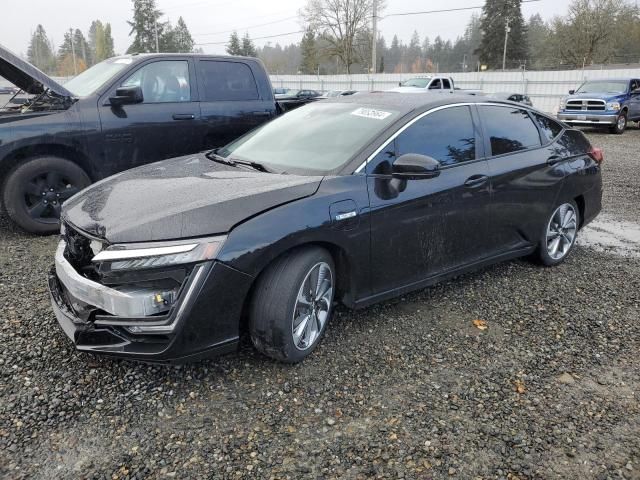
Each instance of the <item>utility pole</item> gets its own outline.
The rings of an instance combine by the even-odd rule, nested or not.
[[[74,75],[77,75],[77,67],[75,50],[73,34],[73,30],[74,29],[70,28],[70,38],[72,53],[73,62],[74,70]]]
[[[158,32],[157,17],[155,20],[155,37],[156,49],[156,53],[159,53],[159,41]]]
[[[377,54],[376,49],[377,51],[377,0],[373,0],[372,15],[372,71],[374,74],[377,73],[377,57],[376,59]]]
[[[506,19],[505,32],[504,47],[503,52],[503,56],[502,71],[505,71],[506,67],[506,55],[507,51],[508,35],[510,31],[510,29],[509,25],[510,21],[509,18]]]

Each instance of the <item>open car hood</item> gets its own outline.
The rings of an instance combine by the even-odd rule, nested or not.
[[[9,81],[27,93],[32,94],[39,94],[48,89],[60,96],[67,97],[73,97],[72,93],[36,67],[25,61],[1,45],[0,46],[0,76]]]

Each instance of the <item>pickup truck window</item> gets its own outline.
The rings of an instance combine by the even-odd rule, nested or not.
[[[143,103],[191,102],[191,96],[189,78],[188,61],[158,61],[143,66],[122,83],[122,86],[141,86],[143,94]]]
[[[204,87],[204,101],[230,101],[253,100],[259,99],[258,91],[256,83],[250,68],[246,64],[238,62],[224,61],[203,60],[198,63],[200,73]]]
[[[431,84],[429,87],[429,89],[440,89],[442,88],[440,79],[435,79]]]
[[[485,135],[489,137],[492,156],[515,152],[529,148],[540,146],[541,142],[538,130],[526,111],[517,108],[493,106],[480,106],[479,108],[483,123]]]
[[[625,81],[588,81],[583,84],[577,89],[575,93],[606,93],[621,94],[627,92],[628,83]]]
[[[446,89],[451,89],[451,87],[450,83],[448,79],[444,79],[442,80],[443,88]]]
[[[432,78],[426,77],[428,78],[417,78],[409,79],[403,82],[402,82],[401,86],[408,87],[426,88],[429,83],[431,79]]]
[[[475,156],[475,131],[469,107],[465,106],[447,108],[431,113],[417,121],[398,136],[396,140],[396,156],[411,153],[426,155],[438,160],[444,166],[474,160]]]
[[[640,80],[632,80],[631,83],[630,92],[640,91]]]

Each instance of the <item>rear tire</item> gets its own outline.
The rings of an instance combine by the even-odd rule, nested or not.
[[[580,212],[577,205],[573,200],[560,205],[553,209],[544,226],[536,254],[538,260],[545,266],[554,266],[564,261],[573,249],[577,236],[578,230],[580,223]]]
[[[610,132],[614,134],[623,134],[627,126],[628,121],[627,120],[627,116],[626,112],[623,112],[617,117],[616,124],[610,127]]]
[[[82,168],[69,160],[50,156],[43,156],[24,161],[12,169],[6,177],[2,194],[2,203],[10,219],[20,227],[28,232],[41,235],[54,233],[59,231],[59,220],[62,203],[91,183],[90,178]]]
[[[314,351],[321,339],[333,312],[333,301],[336,279],[334,263],[331,256],[325,249],[318,247],[309,247],[286,253],[271,264],[261,275],[257,281],[250,307],[250,335],[255,348],[267,356],[286,363],[296,363],[301,361]]]

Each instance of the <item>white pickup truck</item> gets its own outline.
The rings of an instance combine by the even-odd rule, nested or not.
[[[416,77],[400,82],[399,87],[389,90],[394,92],[411,93],[429,92],[440,93],[453,93],[475,95],[481,95],[483,94],[481,90],[468,90],[456,88],[454,84],[454,80],[450,77],[438,76],[426,76],[422,77]]]

